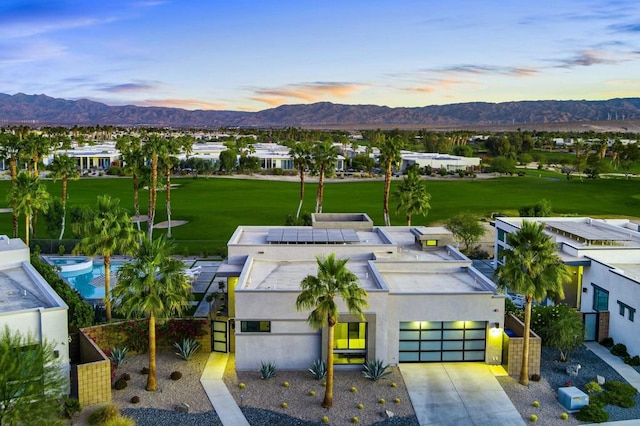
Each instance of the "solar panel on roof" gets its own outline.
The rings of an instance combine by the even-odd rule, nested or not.
[[[326,231],[327,230],[314,230],[313,233],[313,238],[314,242],[329,242],[328,235]]]
[[[612,230],[604,230],[595,226],[591,225],[587,223],[551,221],[546,223],[546,225],[559,231],[565,232],[588,241],[630,241],[631,237],[620,232],[616,232]]]
[[[336,243],[351,243],[360,241],[356,231],[352,229],[269,229],[267,237],[267,243],[288,243],[292,244],[299,243]]]
[[[351,229],[343,229],[342,232],[343,240],[346,242],[358,242],[360,241],[355,230]]]

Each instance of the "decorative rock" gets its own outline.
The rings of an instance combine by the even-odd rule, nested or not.
[[[183,413],[189,413],[190,409],[190,406],[186,403],[181,403],[176,406],[175,411]]]
[[[392,411],[388,410],[385,410],[385,418],[391,418],[395,416],[395,415]]]
[[[596,378],[598,385],[603,386],[605,382],[605,378],[603,376],[597,375]]]

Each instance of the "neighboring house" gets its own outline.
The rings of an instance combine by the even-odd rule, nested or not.
[[[59,155],[63,154],[75,159],[79,169],[83,171],[94,170],[106,170],[115,162],[119,161],[121,157],[120,152],[115,147],[115,142],[101,142],[103,143],[92,145],[87,145],[79,147],[76,145],[73,149],[56,151],[55,153],[50,154],[44,162],[45,165],[49,165],[53,160],[54,154]]]
[[[306,321],[309,311],[297,312],[295,302],[300,292],[300,282],[308,275],[317,275],[316,257],[335,253],[338,258],[349,258],[347,266],[358,278],[361,286],[367,290],[369,307],[365,311],[365,320],[350,314],[343,305],[335,335],[335,364],[340,365],[361,365],[365,360],[380,359],[392,365],[405,362],[473,361],[499,365],[502,360],[502,326],[504,315],[504,298],[489,279],[472,267],[472,262],[454,248],[452,234],[442,227],[375,227],[366,214],[314,214],[312,227],[238,227],[228,243],[228,259],[218,270],[217,277],[227,277],[229,291],[228,316],[214,319],[214,351],[235,351],[237,370],[253,370],[263,361],[274,361],[282,369],[304,369],[317,359],[325,356],[326,328],[321,331],[312,330]]]
[[[499,217],[495,220],[496,232],[495,258],[498,265],[503,261],[502,250],[508,247],[506,235],[520,229],[523,220],[534,221],[544,223],[546,231],[554,240],[558,247],[558,254],[573,274],[573,281],[565,286],[565,303],[577,308],[583,313],[585,324],[586,340],[598,341],[605,337],[612,337],[616,343],[624,343],[631,355],[640,355],[640,312],[635,311],[640,308],[640,228],[638,224],[626,219],[594,219],[582,217],[515,218]]]
[[[420,153],[408,151],[402,151],[402,163],[401,170],[405,169],[409,166],[415,164],[422,168],[428,166],[433,170],[445,169],[448,171],[463,171],[479,167],[481,160],[479,157],[464,157],[447,154],[431,153]]]
[[[20,332],[23,336],[29,335],[39,343],[45,340],[53,346],[54,355],[58,360],[63,369],[63,375],[68,378],[70,369],[69,360],[67,315],[68,307],[30,263],[30,255],[28,246],[20,239],[0,235],[0,330],[7,326],[12,332]]]

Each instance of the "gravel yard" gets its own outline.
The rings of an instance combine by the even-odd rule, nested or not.
[[[418,425],[398,368],[391,368],[392,375],[375,383],[365,379],[359,371],[338,371],[335,376],[334,407],[328,410],[321,407],[325,387],[307,371],[279,371],[276,377],[266,381],[261,379],[257,371],[235,373],[233,363],[229,361],[223,379],[251,425],[319,425],[323,416],[328,415],[331,424],[350,424],[352,417],[357,416],[361,425]],[[145,392],[146,376],[139,372],[147,363],[147,355],[130,355],[118,370],[118,376],[129,372],[131,379],[126,390],[112,390],[113,401],[125,415],[134,418],[138,426],[182,425],[187,426],[221,425],[200,383],[200,377],[208,356],[205,352],[198,354],[188,363],[169,352],[158,353],[158,392]],[[538,415],[538,425],[580,425],[572,414],[566,422],[559,418],[564,410],[557,402],[556,389],[569,382],[580,388],[600,374],[608,381],[622,380],[619,374],[589,350],[582,348],[572,354],[570,363],[579,363],[582,367],[577,378],[569,377],[565,370],[567,364],[557,361],[557,351],[543,347],[542,359],[542,380],[530,383],[528,388],[517,383],[517,378],[498,377],[499,382],[527,424],[532,413]],[[607,406],[611,421],[640,419],[640,396],[636,396],[637,405],[629,409]],[[189,414],[175,412],[176,405],[187,402],[191,408]],[[94,407],[88,407],[73,424],[81,424]],[[175,382],[169,378],[171,371],[180,371],[184,376]],[[395,418],[385,420],[385,409],[394,412]],[[130,402],[132,396],[140,396],[140,401],[137,405]],[[533,407],[533,401],[539,401],[539,407]],[[380,398],[385,398],[385,404],[378,403]],[[240,389],[240,382],[245,383],[245,389]],[[287,408],[282,408],[282,402],[287,402]],[[394,398],[399,398],[401,403],[395,403]],[[357,392],[350,392],[354,385]],[[358,408],[359,403],[364,405],[363,409]],[[285,381],[289,382],[289,387],[284,386]],[[397,387],[390,386],[393,381]]]

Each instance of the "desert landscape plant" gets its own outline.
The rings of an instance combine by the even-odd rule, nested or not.
[[[386,371],[390,365],[384,364],[383,360],[378,359],[374,360],[370,360],[363,364],[363,369],[362,374],[368,379],[375,381],[379,380],[391,374],[390,371]]]
[[[192,338],[185,338],[180,342],[175,342],[173,347],[177,350],[176,355],[187,361],[199,350],[201,346],[199,342]]]
[[[326,362],[320,359],[316,359],[312,364],[308,371],[311,372],[316,380],[321,380],[325,378],[327,373]]]
[[[266,380],[276,376],[276,370],[277,372],[276,363],[272,361],[266,362],[262,361],[260,367],[261,379]]]

